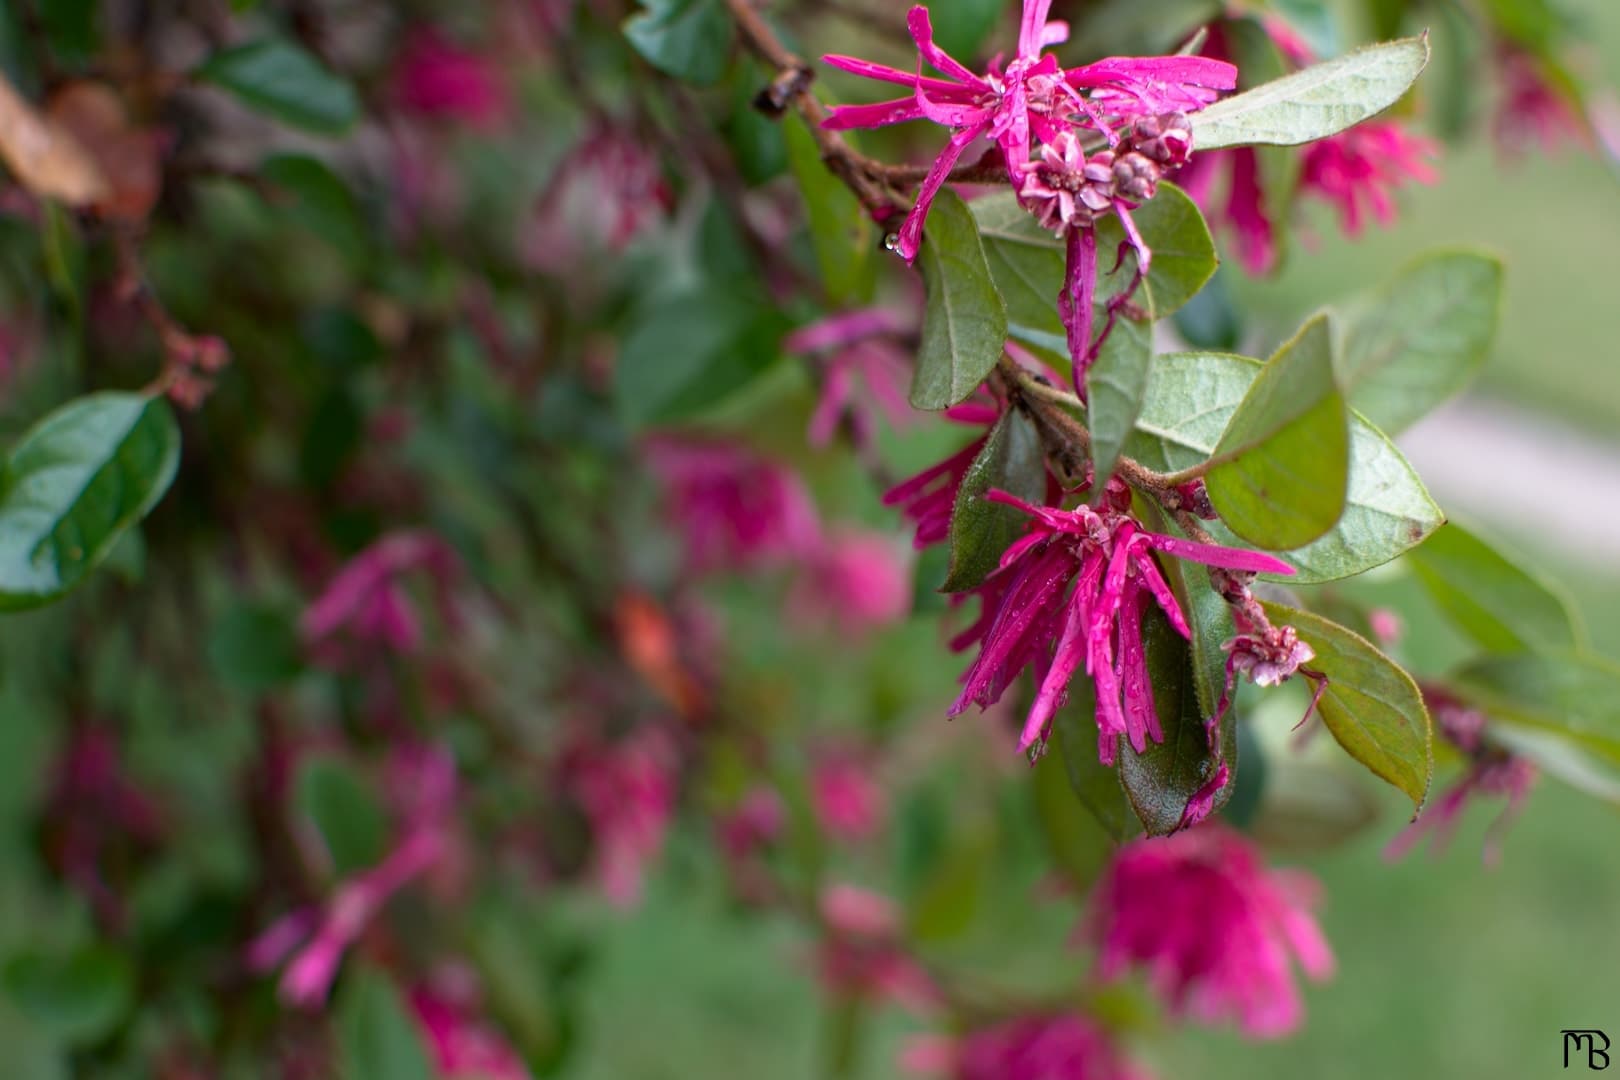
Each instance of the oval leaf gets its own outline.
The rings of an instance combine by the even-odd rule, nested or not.
[[[1543,650],[1576,649],[1584,639],[1567,600],[1553,585],[1522,568],[1523,560],[1510,560],[1480,538],[1451,521],[1408,556],[1413,569],[1439,607],[1450,617],[1456,626],[1486,650],[1505,653]]]
[[[855,196],[825,165],[815,140],[801,118],[790,114],[781,123],[790,166],[805,202],[807,228],[815,259],[830,302],[836,304],[865,302],[870,298],[875,283],[878,246],[875,227]]]
[[[76,1046],[90,1045],[102,1040],[115,1029],[133,1003],[135,978],[128,957],[99,946],[85,946],[64,957],[38,951],[27,951],[11,958],[0,975],[5,991],[20,1012],[59,1039]]]
[[[1220,101],[1192,116],[1194,148],[1200,150],[1246,145],[1298,145],[1329,137],[1377,114],[1394,104],[1411,87],[1429,59],[1427,35],[1366,47]]]
[[[997,566],[1007,547],[1025,532],[1029,516],[1014,507],[987,501],[982,497],[988,490],[1001,489],[1037,505],[1043,501],[1046,487],[1045,457],[1039,434],[1027,416],[1017,409],[1008,409],[995,424],[958,487],[949,530],[950,568],[941,592],[961,592],[977,587]]]
[[[1120,770],[1101,764],[1098,752],[1098,730],[1095,719],[1096,701],[1094,685],[1089,679],[1080,676],[1072,684],[1068,701],[1057,713],[1052,734],[1057,741],[1069,787],[1105,834],[1117,843],[1141,834],[1140,823],[1122,788]]]
[[[1296,575],[1279,579],[1295,584],[1318,583],[1351,576],[1388,561],[1419,543],[1445,520],[1409,463],[1389,439],[1362,418],[1351,415],[1350,473],[1345,512],[1335,527],[1323,537],[1282,557],[1297,569]],[[1188,468],[1210,457],[1231,416],[1262,368],[1261,361],[1230,354],[1190,352],[1162,354],[1154,359],[1153,372],[1135,432],[1127,442],[1126,453],[1147,466],[1166,472]],[[1224,541],[1235,538],[1217,521],[1209,529]]]
[[[1330,733],[1352,757],[1411,798],[1416,808],[1422,808],[1433,773],[1430,720],[1420,692],[1412,677],[1363,638],[1344,627],[1306,611],[1265,602],[1266,612],[1275,625],[1292,625],[1317,654],[1308,666],[1329,679],[1319,703],[1319,712]]]
[[[1111,476],[1124,445],[1135,425],[1151,374],[1152,350],[1152,322],[1123,316],[1118,319],[1086,375],[1087,411],[1091,437],[1090,451],[1096,477],[1106,478]],[[1099,483],[1095,489],[1100,498],[1105,484]]]
[[[320,134],[339,135],[354,125],[359,115],[359,100],[351,84],[325,67],[315,56],[290,41],[271,38],[234,47],[213,54],[196,73],[198,77],[226,89],[250,107],[273,116],[287,124]]]
[[[108,555],[119,538],[154,507],[173,481],[179,458],[179,432],[165,400],[138,394],[106,392],[81,398],[56,410],[27,432],[12,450],[0,486],[0,609],[22,609],[46,603],[71,590]]]
[[[642,11],[626,20],[622,31],[639,54],[660,71],[696,85],[705,86],[719,82],[729,63],[734,26],[721,0],[644,0]]]
[[[1223,522],[1239,537],[1267,550],[1290,550],[1304,546],[1332,529],[1344,512],[1348,489],[1350,446],[1348,411],[1334,379],[1331,331],[1327,318],[1320,315],[1312,319],[1272,357],[1239,404],[1215,448],[1215,457],[1224,461],[1205,476],[1209,495]]]
[[[992,279],[975,221],[964,202],[951,191],[942,190],[931,208],[919,257],[927,294],[921,340],[910,397],[911,403],[919,409],[940,410],[959,403],[971,395],[996,364],[1007,341],[1008,313]],[[1055,306],[1055,291],[1049,301]]]
[[[1352,311],[1337,360],[1339,377],[1352,406],[1388,433],[1395,435],[1463,388],[1483,364],[1497,328],[1503,271],[1501,261],[1492,257],[1464,252],[1440,252],[1418,259]]]

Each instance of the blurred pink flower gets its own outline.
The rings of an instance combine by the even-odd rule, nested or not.
[[[132,846],[137,851],[159,844],[165,834],[164,818],[152,796],[130,776],[115,734],[105,728],[87,724],[74,731],[54,764],[43,831],[45,851],[64,877],[82,891],[100,916],[112,925],[122,925],[127,901],[107,879],[104,869]]]
[[[823,830],[840,841],[857,842],[869,838],[880,828],[886,814],[886,795],[865,764],[850,751],[834,750],[823,754],[812,768],[810,779],[812,804]]]
[[[1148,1076],[1127,1060],[1106,1030],[1084,1017],[1070,1012],[1019,1016],[951,1038],[933,1037],[912,1042],[902,1061],[910,1071],[929,1073],[952,1080],[1144,1080]]]
[[[1519,157],[1534,149],[1549,155],[1557,153],[1565,142],[1583,147],[1589,145],[1587,129],[1573,101],[1574,87],[1557,88],[1548,78],[1540,61],[1521,48],[1502,41],[1496,48],[1497,68],[1501,90],[1492,124],[1492,132],[1498,148],[1505,155]]]
[[[577,744],[562,756],[562,777],[589,821],[593,845],[594,875],[608,902],[624,909],[640,903],[645,868],[662,850],[665,832],[675,804],[677,773],[676,748],[670,735],[660,727],[646,726],[610,745],[588,740]]]
[[[913,547],[921,549],[946,540],[957,493],[968,470],[988,439],[988,432],[944,460],[897,484],[882,496],[884,506],[898,507],[904,517],[915,524]],[[944,415],[953,422],[986,427],[995,423],[999,415],[999,406],[992,401],[974,399],[946,410]]]
[[[842,529],[827,534],[819,544],[804,556],[803,568],[788,600],[789,611],[805,623],[830,623],[842,632],[853,635],[901,620],[910,612],[913,589],[909,559],[893,538],[882,534]]]
[[[1432,837],[1432,850],[1438,854],[1448,845],[1469,802],[1478,795],[1504,797],[1506,805],[1487,832],[1483,850],[1483,863],[1493,867],[1500,863],[1502,834],[1521,811],[1540,774],[1535,765],[1488,740],[1486,714],[1460,703],[1443,692],[1427,687],[1424,692],[1438,733],[1469,760],[1463,776],[1389,843],[1384,852],[1385,859],[1395,860],[1410,852],[1426,835]]]
[[[1167,838],[1141,840],[1122,847],[1097,886],[1084,932],[1099,948],[1099,974],[1111,980],[1132,966],[1144,968],[1151,985],[1172,1010],[1211,1023],[1233,1017],[1250,1036],[1264,1038],[1286,1035],[1301,1023],[1304,1007],[1290,967],[1292,957],[1312,979],[1327,978],[1334,970],[1333,955],[1310,911],[1319,890],[1313,879],[1299,871],[1268,871],[1255,847],[1237,833],[1219,825],[1208,825]]]
[[[538,271],[563,275],[580,273],[581,264],[595,254],[618,253],[669,213],[674,204],[672,188],[665,180],[658,159],[645,142],[624,129],[603,125],[584,135],[559,166],[537,200],[531,224],[519,242],[525,262]]]
[[[782,564],[820,550],[821,530],[815,506],[798,476],[785,465],[763,459],[740,447],[724,443],[655,435],[644,442],[644,453],[649,469],[663,481],[667,497],[667,510],[684,538],[688,568],[695,573],[749,569]]]
[[[828,992],[843,997],[862,997],[886,1000],[916,1010],[927,1010],[938,1002],[938,991],[928,973],[905,951],[900,938],[901,922],[900,912],[887,897],[852,885],[840,883],[824,888],[819,903],[824,932],[818,948],[817,965],[822,984]]]
[[[520,1057],[498,1031],[459,1002],[425,985],[411,990],[409,1001],[417,1023],[424,1036],[439,1080],[529,1080],[531,1074]]]
[[[1403,633],[1403,623],[1400,617],[1395,611],[1385,608],[1376,608],[1368,613],[1369,628],[1379,644],[1387,648],[1398,643]]]
[[[716,830],[723,851],[731,859],[747,859],[772,843],[781,835],[787,820],[785,807],[780,797],[772,788],[761,786],[752,789],[731,809],[718,815],[716,819]]]
[[[391,533],[352,557],[304,612],[299,626],[306,642],[325,663],[341,664],[355,648],[375,647],[402,654],[418,653],[423,643],[419,613],[402,580],[414,571],[424,571],[432,583],[438,616],[452,628],[459,623],[459,609],[451,589],[461,567],[453,550],[440,538],[423,530]]]
[[[423,119],[453,121],[484,129],[498,127],[511,113],[511,100],[501,71],[490,58],[456,45],[435,28],[417,27],[411,31],[396,63],[393,78],[393,97],[402,111]]]
[[[1305,151],[1300,180],[1302,192],[1338,206],[1343,231],[1353,238],[1361,233],[1368,211],[1382,226],[1389,226],[1395,218],[1394,190],[1409,180],[1432,185],[1439,177],[1432,163],[1439,155],[1438,143],[1411,133],[1394,121],[1370,120],[1324,140],[1310,144]]]
[[[876,433],[875,414],[882,413],[895,430],[907,426],[917,415],[908,403],[906,390],[911,368],[909,354],[893,339],[907,332],[909,323],[885,308],[867,308],[831,316],[800,328],[783,340],[784,351],[797,355],[826,354],[822,374],[821,395],[810,422],[808,437],[812,447],[828,446],[846,415],[856,444],[868,445]]]

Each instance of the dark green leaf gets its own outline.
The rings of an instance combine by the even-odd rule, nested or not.
[[[930,211],[919,257],[927,293],[921,341],[909,400],[919,409],[938,410],[953,406],[969,397],[995,366],[1005,346],[1008,325],[1006,308],[991,278],[978,228],[966,204],[950,190],[941,190]]]
[[[260,175],[283,195],[290,197],[287,206],[288,213],[307,230],[329,240],[335,248],[347,255],[360,255],[369,244],[366,227],[355,199],[344,180],[322,161],[306,155],[279,154],[266,159],[260,167]]]
[[[1415,81],[1429,58],[1426,36],[1373,45],[1315,65],[1218,102],[1193,116],[1194,148],[1202,151],[1241,145],[1299,145],[1331,136],[1379,113],[1395,103]]]
[[[1200,350],[1232,350],[1243,338],[1242,314],[1235,305],[1225,284],[1225,275],[1219,271],[1205,287],[1175,314],[1174,321],[1177,333],[1189,344]]]
[[[876,279],[878,237],[868,214],[847,187],[826,168],[814,139],[802,119],[793,114],[781,120],[789,164],[805,201],[808,231],[820,274],[831,304],[863,303],[870,299]]]
[[[1122,313],[1086,374],[1087,408],[1091,439],[1091,455],[1096,477],[1104,479],[1111,476],[1123,446],[1134,428],[1151,375],[1152,351],[1152,319],[1143,320],[1127,317]]]
[[[1158,716],[1165,737],[1162,743],[1149,742],[1143,754],[1136,754],[1122,735],[1118,746],[1119,776],[1130,803],[1150,836],[1167,835],[1180,827],[1188,802],[1213,778],[1222,759],[1234,772],[1237,767],[1235,724],[1223,723],[1219,736],[1219,756],[1211,751],[1205,725],[1206,714],[1201,707],[1189,647],[1156,606],[1149,605],[1142,618],[1143,643]],[[1215,796],[1213,810],[1218,812],[1231,796],[1234,784],[1230,778]]]
[[[1118,767],[1102,765],[1099,756],[1099,733],[1095,718],[1096,701],[1094,684],[1080,671],[1071,685],[1069,699],[1057,712],[1051,734],[1063,762],[1070,789],[1107,836],[1119,843],[1140,834],[1140,824],[1125,794]],[[1127,745],[1124,752],[1132,753]]]
[[[284,39],[266,39],[215,52],[197,72],[198,77],[225,88],[251,107],[269,114],[285,123],[317,133],[333,135],[344,133],[359,117],[359,101],[352,86],[300,46]]]
[[[1439,606],[1463,632],[1488,651],[1499,652],[1576,649],[1584,639],[1567,599],[1554,585],[1525,569],[1522,559],[1509,559],[1475,535],[1451,521],[1410,554],[1411,566]]]
[[[644,0],[644,10],[625,21],[623,30],[631,45],[652,65],[667,74],[699,86],[712,85],[720,80],[729,62],[734,32],[733,24],[721,0]]]
[[[165,400],[144,395],[106,392],[81,398],[53,412],[27,432],[12,450],[0,489],[0,610],[33,607],[59,597],[79,584],[105,557],[122,534],[151,510],[172,483],[179,457],[179,433]]]
[[[1071,786],[1068,770],[1069,755],[1065,752],[1062,731],[1054,729],[1048,742],[1057,744],[1035,764],[1032,788],[1036,811],[1053,862],[1073,886],[1083,888],[1091,883],[1102,869],[1117,840],[1103,824],[1098,814],[1077,797],[1076,787]],[[1097,771],[1111,789],[1109,806],[1120,813],[1119,826],[1134,835],[1137,829],[1114,770],[1096,764]],[[1095,737],[1082,740],[1095,765]]]
[[[987,501],[981,496],[996,488],[1038,505],[1044,498],[1046,483],[1045,459],[1040,437],[1030,420],[1018,409],[1008,409],[997,422],[964,477],[955,500],[949,533],[950,569],[941,592],[961,592],[977,587],[996,567],[1004,550],[1024,532],[1029,517],[1017,508]]]
[[[1503,269],[1499,259],[1460,251],[1430,254],[1410,265],[1352,311],[1337,361],[1340,381],[1352,406],[1387,433],[1398,433],[1465,386],[1485,361],[1497,327]]]
[[[99,0],[51,0],[37,9],[40,22],[50,43],[51,50],[59,56],[63,55],[88,58],[96,52],[100,33],[98,24]]]
[[[1322,536],[1337,524],[1345,509],[1350,469],[1349,417],[1335,380],[1331,331],[1326,316],[1316,316],[1272,357],[1233,413],[1213,455],[1223,461],[1205,476],[1209,495],[1223,522],[1237,535],[1260,547],[1273,550],[1294,550]]]
[[[93,1045],[113,1032],[133,1002],[135,975],[127,957],[100,946],[85,946],[64,957],[39,951],[28,951],[12,957],[6,964],[0,981],[18,1010],[56,1038],[76,1046]]]
[[[293,616],[282,609],[265,605],[240,603],[227,610],[214,626],[208,640],[207,651],[213,669],[225,684],[247,692],[262,692],[294,679],[303,669],[302,648]]]
[[[709,409],[757,377],[778,360],[782,323],[779,315],[760,298],[743,290],[713,287],[686,290],[654,302],[640,312],[623,339],[616,369],[615,398],[620,415],[633,427],[691,417]]]
[[[335,1024],[341,1055],[341,1080],[433,1080],[435,1075],[416,1027],[409,1015],[402,997],[387,976],[376,970],[363,967],[353,973],[336,1007]]]
[[[1422,807],[1434,772],[1429,717],[1418,688],[1406,672],[1359,635],[1318,615],[1266,602],[1266,612],[1275,625],[1292,625],[1317,656],[1306,666],[1325,675],[1329,681],[1318,706],[1323,722],[1335,739],[1354,759],[1410,797],[1417,808]]]
[[[357,771],[347,764],[329,757],[308,758],[298,771],[295,790],[295,802],[299,812],[313,824],[325,843],[337,876],[346,876],[375,864],[383,857],[388,831],[387,818],[377,795]]]
[[[1297,568],[1297,575],[1281,579],[1297,584],[1316,583],[1350,576],[1384,563],[1420,542],[1445,520],[1413,470],[1392,442],[1360,417],[1352,416],[1350,477],[1346,509],[1337,526],[1324,537],[1282,557]],[[1263,365],[1254,359],[1221,353],[1171,353],[1158,356],[1136,430],[1125,451],[1140,462],[1160,471],[1177,471],[1206,460]],[[1217,521],[1209,526],[1223,541],[1231,536]]]
[[[758,90],[771,78],[754,62],[746,61],[735,65],[731,78],[731,111],[724,124],[724,131],[741,175],[748,184],[760,185],[780,174],[787,168],[788,162],[782,123],[763,114],[753,103]]]

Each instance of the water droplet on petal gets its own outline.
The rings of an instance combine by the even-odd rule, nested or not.
[[[898,232],[890,232],[883,238],[883,245],[886,250],[892,251],[896,251],[900,243],[900,237]]]

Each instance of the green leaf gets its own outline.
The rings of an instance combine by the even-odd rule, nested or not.
[[[345,133],[359,118],[359,100],[352,86],[300,46],[284,39],[270,38],[214,52],[195,74],[231,92],[248,106],[271,115],[289,125],[322,134],[335,135]]]
[[[1319,315],[1311,320],[1270,359],[1233,414],[1213,453],[1221,462],[1204,477],[1210,497],[1223,522],[1238,536],[1266,550],[1296,549],[1324,535],[1340,520],[1346,505],[1350,463],[1349,417],[1334,377],[1331,330],[1327,318]]]
[[[1557,733],[1612,762],[1620,765],[1620,668],[1599,659],[1568,652],[1484,656],[1453,672],[1450,683],[1459,696],[1484,710],[1494,721]]]
[[[1066,353],[1064,332],[1055,303],[1064,281],[1064,243],[1039,225],[1010,192],[975,199],[969,206],[978,225],[991,274],[1005,302],[1013,336]],[[1154,198],[1133,212],[1133,219],[1153,254],[1152,266],[1137,298],[1157,318],[1168,316],[1189,301],[1213,275],[1218,263],[1209,229],[1195,203],[1176,186],[1163,182]],[[1099,308],[1127,286],[1136,270],[1135,253],[1129,253],[1118,268],[1100,278],[1097,291]],[[1122,226],[1112,215],[1097,224],[1099,253],[1115,253],[1125,238]],[[1104,258],[1103,266],[1112,266],[1112,258]]]
[[[0,483],[0,611],[34,607],[57,598],[75,587],[105,558],[126,530],[144,517],[166,492],[175,474],[179,456],[179,432],[165,400],[138,394],[106,392],[80,398],[54,411],[29,430],[13,448]]]
[[[1244,145],[1298,145],[1329,137],[1377,114],[1394,104],[1411,87],[1429,59],[1427,36],[1368,46],[1217,102],[1192,116],[1194,149],[1201,151]]]
[[[1227,275],[1218,271],[1206,286],[1174,315],[1174,324],[1177,332],[1187,343],[1200,350],[1228,351],[1236,347],[1244,337],[1243,316],[1234,303],[1225,283]]]
[[[387,818],[380,801],[373,790],[353,767],[330,757],[314,757],[306,760],[298,771],[295,788],[295,803],[299,812],[313,824],[323,840],[332,859],[335,875],[343,877],[376,864],[384,855],[388,832]]]
[[[1096,478],[1111,477],[1121,451],[1136,423],[1151,375],[1152,351],[1152,322],[1128,317],[1122,313],[1086,374],[1087,410],[1091,438],[1090,451]],[[1100,495],[1104,486],[1099,482],[1097,490]]]
[[[689,288],[650,303],[633,320],[623,340],[615,372],[615,397],[619,414],[633,427],[690,418],[711,408],[756,378],[780,358],[779,342],[784,326],[780,315],[762,299],[747,290],[710,285]]]
[[[267,159],[260,165],[260,175],[274,187],[292,197],[288,210],[290,216],[309,231],[330,241],[335,248],[349,256],[361,255],[369,246],[368,232],[355,199],[344,180],[325,163],[311,156],[298,154],[278,154]]]
[[[1117,749],[1119,778],[1135,813],[1150,836],[1168,835],[1179,827],[1188,802],[1213,778],[1221,759],[1235,772],[1237,763],[1235,724],[1223,723],[1219,735],[1219,757],[1210,750],[1205,721],[1188,643],[1177,633],[1157,606],[1149,605],[1142,616],[1142,636],[1157,713],[1164,736],[1163,743],[1149,742],[1143,753],[1137,755],[1122,735]],[[1216,794],[1212,810],[1218,811],[1230,797],[1235,784],[1231,778]]]
[[[1276,578],[1295,584],[1320,583],[1356,574],[1386,562],[1419,543],[1445,520],[1415,473],[1391,441],[1362,418],[1351,415],[1350,470],[1345,512],[1332,531],[1309,545],[1281,556],[1298,570],[1295,576]],[[1258,360],[1229,354],[1192,352],[1156,356],[1153,375],[1135,431],[1125,451],[1140,462],[1159,471],[1177,471],[1200,463],[1211,455],[1231,416],[1264,366]],[[1209,530],[1226,543],[1236,539],[1219,522],[1211,522]]]
[[[421,1038],[398,991],[385,975],[370,968],[363,967],[353,972],[336,1007],[335,1025],[341,1054],[343,1080],[433,1080],[435,1075]]]
[[[1048,742],[1056,742],[1057,754],[1049,753],[1036,762],[1031,786],[1036,812],[1053,862],[1073,886],[1084,888],[1097,877],[1118,840],[1103,823],[1098,814],[1077,797],[1077,789],[1071,785],[1063,734],[1055,727]],[[1133,836],[1138,830],[1114,771],[1096,764],[1095,738],[1083,741],[1093,763],[1109,788],[1111,804],[1122,814],[1118,826]]]
[[[64,957],[32,949],[10,958],[0,976],[6,993],[21,1013],[58,1039],[76,1046],[90,1046],[112,1034],[133,1003],[135,978],[128,957],[98,945],[88,945]]]
[[[1494,257],[1464,252],[1439,252],[1412,263],[1351,312],[1337,362],[1340,381],[1352,406],[1387,433],[1398,433],[1464,387],[1484,363],[1496,331],[1502,287],[1503,264]]]
[[[1486,650],[1501,653],[1580,648],[1584,638],[1566,597],[1551,583],[1523,568],[1524,560],[1508,558],[1474,534],[1451,521],[1408,555],[1412,568],[1436,602],[1456,626]]]
[[[831,304],[867,303],[874,290],[879,246],[875,228],[859,201],[842,182],[827,169],[814,138],[802,119],[795,114],[784,117],[781,122],[789,163],[806,205],[806,222],[815,259]]]
[[[966,204],[950,190],[942,190],[931,207],[919,256],[927,294],[922,334],[910,399],[916,408],[940,411],[969,397],[995,366],[1005,346],[1008,326],[1006,309],[991,277],[977,226]]]
[[[1096,701],[1094,683],[1080,671],[1071,685],[1069,699],[1057,712],[1050,737],[1056,741],[1070,789],[1106,835],[1117,843],[1139,835],[1140,824],[1124,792],[1119,768],[1102,765],[1099,756],[1099,733],[1095,719]],[[1127,745],[1124,753],[1132,752]]]
[[[208,639],[207,652],[213,669],[224,683],[237,689],[252,693],[265,691],[289,682],[303,670],[302,648],[293,616],[281,608],[262,604],[236,603],[214,625]]]
[[[1324,725],[1349,755],[1408,796],[1421,809],[1434,771],[1429,717],[1417,685],[1408,674],[1365,639],[1342,626],[1311,613],[1268,602],[1263,605],[1274,626],[1292,625],[1317,655],[1307,666],[1329,679],[1318,706]]]
[[[1027,416],[1017,409],[1008,409],[995,424],[963,478],[955,499],[949,532],[950,568],[940,592],[962,592],[975,588],[994,570],[1007,547],[1024,533],[1029,517],[1015,507],[987,501],[981,496],[996,488],[1038,505],[1043,500],[1046,486],[1045,457],[1039,434]]]
[[[644,10],[626,20],[622,29],[629,42],[652,66],[668,74],[698,86],[711,85],[719,81],[728,66],[735,28],[721,0],[643,0]]]
[[[767,116],[753,105],[758,89],[771,78],[759,64],[746,58],[734,67],[729,81],[730,113],[724,122],[723,129],[739,171],[747,184],[760,185],[782,173],[788,164],[783,124]]]
[[[971,64],[972,59],[980,56],[988,36],[997,26],[1007,6],[999,0],[936,0],[929,7],[935,30],[935,43],[948,54]]]
[[[1491,717],[1487,729],[1490,740],[1512,753],[1528,760],[1550,775],[1582,792],[1615,804],[1620,804],[1620,772],[1614,762],[1598,758],[1578,743],[1560,733],[1516,725],[1511,714],[1505,717]]]

